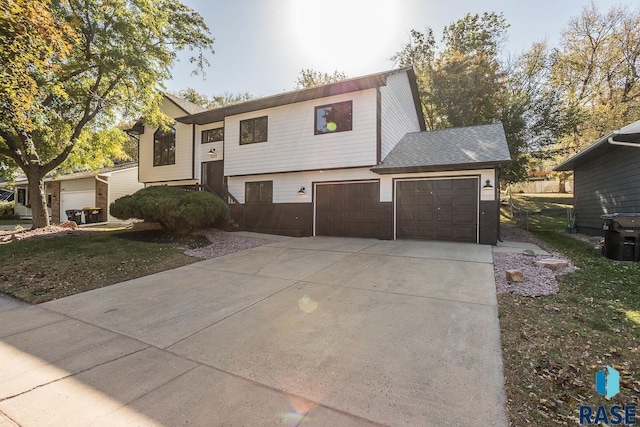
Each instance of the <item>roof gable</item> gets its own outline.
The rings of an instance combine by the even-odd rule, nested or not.
[[[179,108],[186,114],[195,114],[200,113],[207,110],[205,108],[189,101],[167,93],[163,93],[163,96],[174,104]]]
[[[495,124],[410,133],[406,134],[393,149],[380,165],[373,167],[372,171],[382,174],[386,173],[413,172],[452,169],[468,169],[489,166],[503,166],[511,162],[511,158],[506,138],[502,124]]]

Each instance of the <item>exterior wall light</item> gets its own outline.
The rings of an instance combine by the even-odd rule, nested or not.
[[[489,190],[493,189],[493,187],[489,179],[487,179],[485,184],[482,189],[485,190]]]
[[[212,159],[217,158],[218,156],[215,148],[211,148],[208,152],[209,157]]]
[[[305,192],[305,190],[306,190],[304,186],[301,186],[299,190],[298,189],[298,194],[301,195],[307,194]]]

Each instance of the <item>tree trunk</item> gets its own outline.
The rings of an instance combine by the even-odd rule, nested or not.
[[[47,200],[44,179],[37,167],[29,168],[26,172],[28,183],[29,201],[32,213],[32,229],[41,228],[50,225],[49,216],[47,208]]]
[[[567,176],[563,173],[562,173],[558,176],[559,184],[559,193],[566,193],[566,184],[565,186]]]

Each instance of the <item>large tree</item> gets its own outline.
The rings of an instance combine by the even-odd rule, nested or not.
[[[63,164],[73,151],[102,144],[107,146],[114,143],[107,130],[118,120],[143,116],[147,122],[165,126],[171,120],[160,112],[162,82],[170,77],[169,71],[179,51],[188,48],[196,53],[191,59],[198,73],[208,64],[205,55],[212,50],[213,41],[201,16],[181,3],[171,0],[68,0],[63,2],[47,0],[4,0],[0,17],[2,93],[0,97],[0,155],[22,169],[28,177],[34,228],[49,225],[43,179],[46,174]]]
[[[302,69],[296,81],[296,89],[300,89],[309,88],[336,82],[338,81],[345,80],[347,77],[345,73],[341,71],[335,70],[331,73],[322,72],[311,69]]]
[[[177,92],[176,96],[206,108],[212,109],[240,103],[254,99],[254,96],[247,92],[239,92],[235,93],[231,92],[226,92],[219,95],[214,95],[210,97],[197,91],[195,88],[188,87]]]
[[[528,106],[529,98],[513,87],[505,66],[499,59],[502,44],[509,26],[501,13],[485,13],[481,14],[467,14],[444,29],[441,47],[437,45],[431,29],[423,33],[412,29],[410,42],[390,59],[403,66],[412,65],[416,70],[427,128],[432,130],[450,127],[471,126],[502,121],[514,161],[507,171],[507,179],[511,181],[521,180],[525,174],[526,164],[526,120],[522,117]]]
[[[550,85],[561,93],[560,106],[570,119],[570,131],[561,140],[561,146],[564,150],[564,157],[575,153],[608,132],[636,120],[640,117],[640,8],[634,10],[623,6],[615,6],[603,13],[592,3],[584,8],[579,16],[571,19],[562,33],[562,40],[558,49],[554,52],[555,60],[551,65]]]

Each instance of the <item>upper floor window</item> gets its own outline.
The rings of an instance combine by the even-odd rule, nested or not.
[[[321,106],[315,107],[315,135],[352,130],[352,101],[347,101]]]
[[[273,197],[273,181],[261,181],[257,182],[245,182],[245,203],[249,204],[256,203],[272,203]]]
[[[264,116],[240,121],[240,145],[267,141],[268,131],[268,117]]]
[[[201,138],[201,143],[206,143],[222,141],[224,140],[224,127],[212,129],[202,131]]]
[[[171,165],[175,164],[176,138],[175,129],[170,127],[170,130],[166,131],[159,129],[154,133],[154,166]]]

